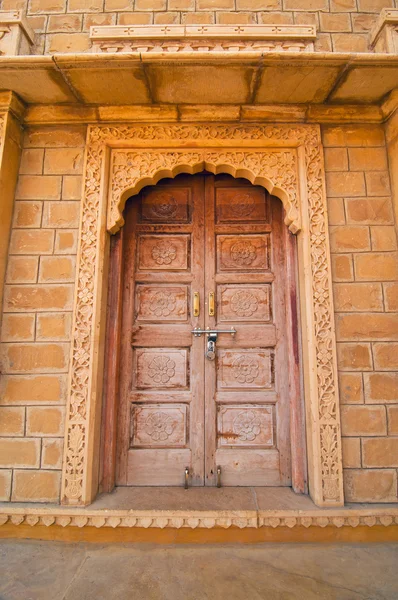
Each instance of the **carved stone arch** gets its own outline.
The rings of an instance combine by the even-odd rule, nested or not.
[[[319,127],[312,125],[160,125],[146,125],[89,127],[87,140],[77,279],[75,302],[62,486],[62,501],[67,504],[89,504],[96,495],[98,487],[98,450],[102,391],[103,333],[106,280],[106,252],[109,233],[115,233],[123,224],[122,212],[127,198],[164,177],[173,177],[182,172],[194,174],[205,169],[217,174],[223,172],[262,185],[282,200],[285,208],[285,221],[291,231],[298,234],[299,273],[305,392],[307,448],[310,493],[315,503],[321,506],[339,506],[343,504],[340,420],[337,379],[337,368],[323,161]]]

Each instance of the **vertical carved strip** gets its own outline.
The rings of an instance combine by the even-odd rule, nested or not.
[[[87,459],[87,449],[89,403],[89,391],[93,376],[93,362],[95,350],[92,342],[94,335],[94,295],[98,277],[97,255],[100,251],[99,244],[101,173],[105,151],[104,144],[93,143],[88,145],[87,149],[85,179],[80,232],[78,268],[75,295],[69,389],[69,401],[67,410],[65,445],[61,498],[64,503],[71,504],[81,504],[87,502],[85,495],[85,482],[90,466]]]
[[[326,201],[322,177],[323,169],[320,146],[306,146],[305,151],[306,158],[310,237],[310,246],[313,298],[313,315],[318,396],[318,409],[320,461],[322,488],[321,493],[323,505],[339,505],[343,503],[340,423],[336,361],[336,351],[330,266],[329,262],[328,227],[326,211]]]

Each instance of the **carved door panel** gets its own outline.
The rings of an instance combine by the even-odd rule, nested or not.
[[[287,323],[285,305],[286,270],[284,229],[281,204],[263,189],[244,180],[207,174],[194,176],[180,176],[145,189],[127,207],[124,234],[124,258],[117,485],[184,485],[184,468],[189,467],[189,485],[216,485],[217,466],[221,467],[222,486],[290,485],[291,475],[289,420],[289,361],[286,338]],[[192,334],[194,327],[218,329],[236,328],[236,335],[218,334],[215,360],[205,359],[206,336],[197,337]],[[215,315],[210,315],[209,296],[214,293]],[[201,303],[194,307],[195,293]]]
[[[204,178],[187,176],[168,181],[144,190],[127,208],[125,232],[125,258],[122,338],[117,485],[182,485],[184,481],[184,469],[189,467],[191,485],[204,485],[204,399],[203,392],[204,366],[203,343],[191,334],[192,327],[203,326],[203,317],[194,317],[192,307],[194,293],[199,291],[203,298],[204,276]]]
[[[263,188],[250,185],[247,181],[220,176],[216,178],[209,176],[206,180],[205,263],[206,267],[205,296],[214,293],[216,301],[215,316],[206,315],[206,326],[212,329],[227,329],[234,327],[237,332],[233,338],[230,334],[218,334],[216,360],[205,362],[206,400],[206,484],[215,485],[217,465],[221,467],[221,483],[226,486],[265,485],[291,485],[289,418],[288,360],[285,337],[286,331],[284,256],[281,203],[272,199]]]

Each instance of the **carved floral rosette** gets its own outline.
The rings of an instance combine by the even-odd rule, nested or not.
[[[94,439],[93,414],[99,414],[94,405],[101,400],[93,393],[93,375],[98,352],[93,343],[99,325],[98,316],[94,309],[96,291],[100,286],[101,270],[106,211],[108,232],[115,233],[123,224],[122,212],[127,198],[164,177],[173,177],[179,173],[196,173],[206,169],[214,173],[228,173],[237,177],[245,177],[257,185],[262,185],[282,200],[285,210],[285,222],[293,233],[300,233],[302,226],[302,211],[305,206],[308,230],[303,231],[310,253],[312,305],[305,308],[312,313],[311,344],[315,347],[316,384],[311,397],[305,399],[313,406],[309,414],[317,415],[316,423],[311,425],[313,433],[312,452],[318,454],[319,473],[310,474],[322,489],[317,501],[322,506],[339,506],[343,501],[340,428],[327,225],[322,153],[319,127],[314,125],[154,125],[91,126],[88,131],[76,298],[72,345],[72,354],[63,477],[62,501],[68,504],[88,504],[94,491],[86,489],[91,478],[90,451]],[[306,183],[306,198],[299,182],[304,179]],[[109,166],[109,181],[104,180]]]

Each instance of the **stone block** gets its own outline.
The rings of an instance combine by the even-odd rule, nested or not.
[[[80,216],[80,203],[75,201],[62,201],[58,202],[46,202],[44,206],[42,227],[46,228],[69,228],[78,227]]]
[[[55,502],[59,500],[61,476],[61,473],[57,471],[32,471],[16,470],[14,476],[12,494],[12,501],[17,502]]]
[[[16,375],[3,375],[0,381],[0,404],[8,405],[41,404],[63,404],[66,400],[66,375],[60,375],[19,376]]]
[[[359,373],[339,373],[339,380],[340,402],[342,404],[359,404],[363,403],[363,392],[362,375]]]
[[[35,333],[35,314],[13,314],[5,313],[2,320],[1,341],[4,342],[33,341]]]
[[[25,419],[25,407],[0,407],[0,437],[7,437],[22,436],[24,435]]]
[[[343,405],[341,408],[341,416],[342,436],[371,436],[386,435],[387,431],[386,410],[384,406],[370,405],[362,405],[358,406],[352,405]]]
[[[346,197],[363,196],[365,193],[365,185],[364,174],[360,172],[349,172],[343,171],[341,172],[332,172],[326,173],[326,181],[327,195],[331,197]]]
[[[42,209],[43,203],[39,201],[16,201],[14,205],[13,228],[40,228],[41,224]]]
[[[396,406],[387,406],[388,428],[388,434],[391,435],[398,435],[398,405],[394,405]]]
[[[308,11],[328,10],[328,0],[284,0],[283,8],[286,10],[290,10],[299,11],[303,10]]]
[[[271,11],[276,10],[282,10],[282,0],[236,0],[236,10],[238,11],[247,10],[252,11],[267,10]],[[286,6],[287,11],[288,10]]]
[[[346,198],[345,200],[347,223],[376,224],[393,224],[394,222],[391,199],[390,197],[375,197],[373,198]]]
[[[10,437],[8,438],[0,438],[0,467],[17,468],[38,468],[40,459],[40,439],[14,438]]]
[[[58,200],[61,196],[61,177],[57,176],[22,175],[18,178],[18,181],[15,198],[21,200],[34,200],[38,199],[45,200]]]
[[[72,176],[64,176],[62,184],[62,200],[80,200],[82,196],[82,176],[76,176],[70,175]]]
[[[373,354],[374,360],[375,370],[380,371],[386,370],[389,371],[398,371],[398,343],[374,343],[373,346]]]
[[[181,20],[182,24],[190,25],[203,24],[215,24],[215,12],[188,12],[186,13],[182,13]]]
[[[51,54],[76,53],[86,52],[91,46],[91,42],[88,33],[84,32],[82,33],[60,33],[47,35],[46,40],[46,52]]]
[[[61,15],[50,15],[47,27],[47,33],[72,33],[76,32],[81,31],[82,27],[82,22],[83,16],[79,14],[65,14]]]
[[[294,15],[294,23],[296,24],[309,25],[315,25],[318,31],[319,29],[319,14],[321,13],[315,12],[295,12]]]
[[[23,150],[21,156],[21,160],[19,172],[21,174],[34,175],[38,175],[42,174],[43,170],[44,150],[39,148],[37,149],[27,149]]]
[[[55,254],[76,254],[78,242],[77,238],[78,230],[68,230],[62,231],[56,231],[54,251]]]
[[[36,286],[30,285],[8,285],[5,289],[5,309],[10,312],[31,311],[38,311],[43,312],[61,310],[71,310],[73,303],[73,285],[40,285]]]
[[[103,12],[103,0],[68,0],[68,12],[82,12],[86,13],[95,12]]]
[[[197,0],[196,7],[197,5],[197,10],[213,10],[211,11],[218,10],[234,10],[235,4],[234,0]]]
[[[335,312],[342,312],[383,311],[383,298],[382,287],[380,283],[336,283],[333,287]]]
[[[9,502],[11,493],[11,488],[12,470],[2,469],[0,471],[0,501],[5,502]]]
[[[370,229],[371,235],[372,251],[392,251],[397,250],[397,238],[395,228],[392,226],[372,226]]]
[[[327,203],[328,207],[328,219],[329,225],[345,225],[345,219],[344,202],[342,198],[330,198]]]
[[[292,12],[277,12],[271,11],[273,12],[258,12],[257,14],[258,22],[261,24],[293,24],[294,19]]]
[[[70,341],[72,318],[72,313],[45,313],[37,315],[36,336],[36,340],[41,341]]]
[[[54,233],[52,230],[46,231],[41,229],[23,230],[16,229],[12,231],[10,245],[10,254],[22,254],[33,255],[52,254],[54,242]]]
[[[354,256],[355,276],[356,280],[379,281],[398,281],[398,255],[395,253],[379,253],[373,252]]]
[[[343,255],[331,255],[331,268],[333,280],[337,282],[342,281],[351,281],[354,279],[353,262],[351,254],[347,254]]]
[[[325,170],[329,172],[338,171],[348,171],[348,154],[347,149],[343,147],[339,148],[331,147],[333,148],[325,148],[324,152],[325,164]]]
[[[179,12],[165,12],[163,13],[155,13],[154,16],[154,24],[180,24],[181,13]]]
[[[64,13],[66,9],[66,0],[31,0],[29,4],[29,14],[46,13]]]
[[[369,373],[364,375],[365,402],[370,404],[377,403],[398,403],[398,373]]]
[[[392,312],[398,312],[398,283],[387,283],[383,284],[384,288],[384,294],[385,310]]]
[[[358,0],[358,11],[361,12],[367,13],[371,12],[378,13],[384,8],[390,7],[394,8],[394,0]]]
[[[39,282],[47,283],[48,282],[52,283],[63,282],[74,282],[76,265],[75,257],[71,256],[44,256],[40,258],[39,278]]]
[[[44,438],[42,441],[42,446],[41,469],[62,469],[62,464],[63,452],[64,440],[57,438]]]
[[[349,12],[353,11],[354,13],[357,9],[356,2],[356,0],[330,0],[330,9],[332,12],[336,12],[345,11]]]
[[[367,371],[372,370],[372,358],[370,344],[342,343],[338,343],[337,347],[338,367],[340,371]]]
[[[393,470],[382,469],[382,470],[349,469],[344,471],[344,490],[346,502],[397,502],[397,473]]]
[[[168,0],[167,6],[167,10],[170,11],[194,11],[195,9],[195,0]]]
[[[344,468],[361,468],[361,459],[360,438],[352,437],[353,438],[346,437],[342,439],[342,459]]]
[[[398,467],[398,437],[377,437],[379,438],[365,439],[362,442],[362,451],[363,467],[378,468]]]
[[[91,26],[99,26],[112,25],[116,24],[116,16],[109,13],[103,13],[99,14],[97,13],[88,14],[84,15],[83,31],[89,31]]]
[[[64,431],[64,416],[65,414],[64,407],[27,407],[26,426],[26,436],[54,437],[62,435]],[[367,407],[370,409],[373,407]]]
[[[16,374],[64,372],[67,370],[69,345],[58,343],[12,343],[3,343],[1,350],[3,373]]]
[[[350,52],[354,53],[359,52],[369,52],[369,43],[367,34],[353,33],[332,33],[332,44],[334,52]]]
[[[167,0],[135,0],[134,6],[135,10],[140,11],[165,11],[167,7]]]
[[[379,340],[394,341],[398,339],[398,314],[384,313],[353,313],[349,314],[337,314],[336,323],[336,331],[337,339],[343,341],[348,340]]]
[[[362,252],[370,250],[370,239],[368,226],[332,226],[329,228],[330,238],[330,244],[331,252],[336,253],[344,253],[353,251],[356,252]]]
[[[9,256],[8,261],[7,274],[6,281],[9,283],[35,283],[37,280],[38,266],[39,256],[30,257],[32,256]]]
[[[24,143],[25,148],[67,148],[85,147],[86,132],[86,126],[75,126],[36,127],[29,128],[25,134]],[[71,1],[69,0],[69,6]]]
[[[118,25],[137,25],[152,24],[152,14],[147,12],[148,13],[141,13],[131,12],[127,13],[118,13]],[[160,14],[165,14],[164,12]]]
[[[388,171],[365,171],[365,178],[367,194],[368,198],[370,196],[382,197],[391,194],[390,179]]]
[[[44,174],[57,175],[55,174],[64,175],[77,175],[82,173],[83,165],[83,150],[79,148],[70,148],[56,149],[46,149],[44,160]]]
[[[340,148],[346,146],[345,132],[342,126],[326,125],[322,125],[321,129],[322,135],[322,141],[324,148],[336,147]]]
[[[350,15],[347,13],[325,13],[321,12],[319,15],[320,21],[320,30],[326,32],[351,32],[351,24]]]
[[[365,171],[369,170],[376,171],[381,171],[385,172],[388,168],[386,151],[384,147],[378,147],[374,148],[349,148],[348,150],[350,171]]]
[[[216,19],[217,23],[224,25],[245,24],[252,24],[257,22],[256,17],[256,13],[240,12],[222,12],[220,11],[216,13]]]
[[[353,31],[361,33],[370,31],[374,25],[377,19],[376,15],[368,14],[351,14]]]

